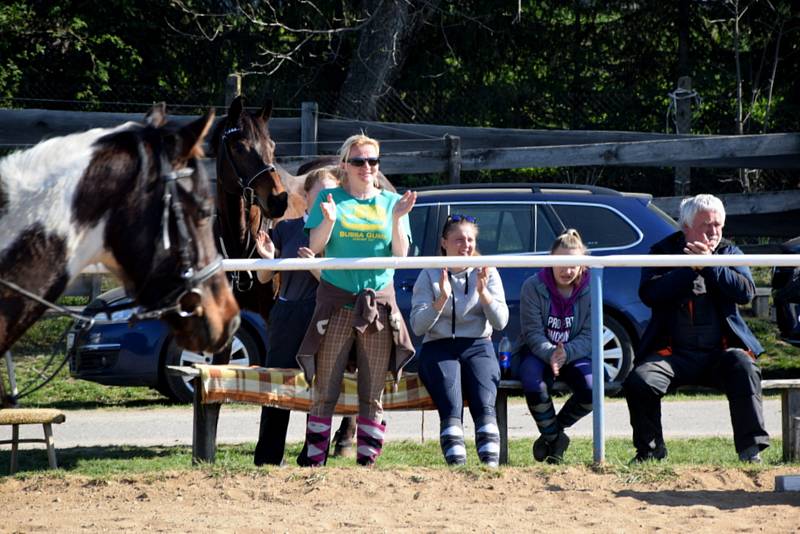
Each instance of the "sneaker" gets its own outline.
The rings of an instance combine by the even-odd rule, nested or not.
[[[739,458],[742,462],[754,464],[758,464],[762,463],[762,459],[760,455],[760,450],[757,445],[753,445],[742,451],[738,454]]]
[[[654,449],[643,451],[638,451],[635,457],[631,461],[631,463],[640,463],[650,461],[659,461],[664,459],[667,457],[668,453],[665,445],[661,444]]]
[[[533,443],[532,451],[534,459],[538,462],[542,462],[549,456],[550,452],[550,443],[546,440],[544,435],[540,435]]]
[[[550,451],[546,459],[547,463],[554,464],[558,464],[562,463],[564,454],[568,448],[570,441],[569,437],[562,431],[557,436],[555,440],[549,444]]]

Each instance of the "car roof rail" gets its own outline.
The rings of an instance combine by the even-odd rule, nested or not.
[[[472,183],[450,184],[416,187],[414,188],[398,187],[398,191],[411,189],[417,192],[455,190],[460,191],[472,189],[524,189],[529,190],[534,193],[563,192],[575,192],[619,196],[624,195],[620,192],[609,188],[599,186],[582,184],[558,183],[534,183],[516,182],[502,183],[497,182],[493,183]]]

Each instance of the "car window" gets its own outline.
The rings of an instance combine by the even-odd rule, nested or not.
[[[508,254],[529,252],[534,250],[532,226],[532,213],[530,204],[480,204],[460,204],[450,206],[450,214],[457,213],[473,216],[477,218],[479,227],[478,248],[481,254]]]
[[[426,228],[429,223],[430,211],[430,207],[425,206],[413,208],[409,215],[409,220],[412,237],[412,243],[408,253],[409,257],[419,256],[423,254],[425,242]]]
[[[552,207],[563,224],[565,228],[574,228],[578,230],[584,242],[589,249],[626,246],[635,243],[639,238],[639,233],[630,223],[617,212],[604,206],[581,204],[563,204],[553,203]]]

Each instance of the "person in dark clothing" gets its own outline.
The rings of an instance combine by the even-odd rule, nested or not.
[[[760,451],[768,447],[769,437],[764,427],[761,392],[761,372],[755,360],[763,349],[741,317],[737,306],[749,303],[755,295],[755,286],[748,267],[646,267],[642,269],[639,296],[652,310],[652,317],[642,338],[634,368],[624,383],[636,451],[635,461],[660,460],[668,456],[662,433],[660,404],[662,395],[679,386],[690,384],[715,387],[725,393],[729,402],[736,451],[742,461],[756,463],[761,462]],[[681,230],[657,243],[651,249],[651,254],[743,254],[739,248],[721,237],[726,215],[722,202],[712,195],[697,195],[681,202],[679,222]]]
[[[318,284],[319,271],[287,271],[281,274],[280,293],[270,314],[268,329],[269,344],[266,367],[297,368],[296,356],[315,307],[315,297]],[[272,238],[265,232],[260,232],[257,239],[257,251],[262,258],[272,258],[314,257],[308,246],[308,237],[304,230],[305,217],[280,221],[272,232]],[[254,455],[254,464],[259,465],[269,464],[279,465],[283,462],[290,411],[271,407],[262,407],[259,436]],[[321,189],[336,187],[340,181],[326,168],[310,172],[304,185],[307,206],[312,205]],[[273,272],[258,271],[259,280],[265,282],[272,279]]]
[[[777,324],[782,337],[790,343],[800,345],[800,267],[777,267],[774,272],[772,282],[772,292],[776,313]]]

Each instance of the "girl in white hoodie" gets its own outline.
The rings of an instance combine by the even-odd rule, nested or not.
[[[499,461],[499,433],[496,421],[495,402],[500,375],[499,366],[491,340],[492,329],[501,330],[507,325],[509,313],[500,276],[496,268],[478,268],[425,269],[421,272],[414,286],[410,322],[414,333],[424,336],[419,365],[420,376],[437,407],[440,417],[440,442],[445,459],[449,465],[463,465],[466,461],[466,449],[464,445],[462,383],[476,430],[476,445],[480,461],[487,466],[497,466]],[[477,221],[473,217],[455,214],[448,217],[442,232],[441,247],[444,256],[472,256],[477,254],[476,242],[478,234]]]

